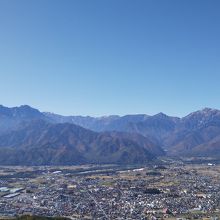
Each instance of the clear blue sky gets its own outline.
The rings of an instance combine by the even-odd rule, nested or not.
[[[0,103],[7,106],[13,106],[28,104],[43,111],[51,111],[66,115],[90,115],[94,116],[114,114],[126,114],[139,113],[154,114],[162,111],[170,115],[183,116],[192,111],[207,107],[220,108],[220,0],[214,0],[18,0],[0,0]]]

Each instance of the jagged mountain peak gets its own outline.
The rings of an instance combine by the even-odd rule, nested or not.
[[[12,113],[15,112],[36,112],[40,113],[40,112],[39,110],[28,105],[24,105],[13,107],[9,108],[11,107],[7,107],[3,105],[0,105],[0,111],[7,111]]]
[[[185,118],[199,115],[202,116],[206,117],[211,115],[214,114],[220,114],[220,110],[212,108],[204,107],[206,108],[200,109],[202,110],[195,111],[184,117]]]
[[[220,111],[216,109],[209,108],[206,108],[193,112],[186,116],[181,119],[182,123],[190,124],[194,126],[192,127],[199,126],[203,125],[211,121],[216,120],[220,120]]]
[[[169,116],[162,112],[160,112],[156,114],[151,117],[160,118],[168,118]]]
[[[28,105],[21,105],[18,107],[14,107],[16,108],[26,110],[35,110],[40,111],[38,110],[37,109],[32,107]]]

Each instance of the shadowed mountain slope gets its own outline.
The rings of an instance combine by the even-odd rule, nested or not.
[[[9,165],[67,165],[87,163],[144,163],[156,158],[159,155],[163,155],[163,150],[158,146],[153,143],[146,138],[141,136],[115,133],[97,133],[72,124],[65,123],[61,124],[52,124],[41,120],[31,121],[31,122],[18,130],[7,133],[0,136],[0,164]]]
[[[96,145],[103,146],[106,141],[110,139],[115,143],[119,143],[124,146],[138,146],[146,150],[153,155],[160,155],[162,151],[161,148],[165,148],[169,155],[180,156],[197,156],[219,156],[216,152],[220,150],[218,139],[220,135],[220,111],[215,109],[206,108],[192,113],[182,118],[168,116],[162,113],[151,116],[143,114],[120,116],[115,115],[102,117],[76,116],[65,116],[49,113],[44,113],[25,105],[24,106],[9,108],[0,105],[0,142],[2,147],[19,148],[19,146],[41,146],[45,144],[43,141],[50,141],[55,147],[58,142],[52,142],[51,139],[55,141],[55,136],[60,137],[66,136],[60,143],[66,138],[65,142],[65,146],[69,145],[67,136],[74,132],[72,125],[83,127],[88,135],[78,137],[80,145],[85,147],[92,146],[94,155],[100,153],[103,157],[98,157],[100,162],[108,159],[109,162],[120,160],[117,156],[113,157],[118,159],[107,158],[107,153],[101,152],[101,148],[98,150]],[[92,157],[85,150],[85,155],[77,156],[78,162],[89,161],[94,161]],[[42,127],[34,128],[33,120],[40,120],[45,123]],[[93,134],[96,138],[92,139],[89,143],[85,141]],[[33,126],[29,129],[23,130],[25,126]],[[134,157],[129,161],[135,161]],[[75,154],[78,155],[78,150]],[[61,127],[65,125],[65,128]]]

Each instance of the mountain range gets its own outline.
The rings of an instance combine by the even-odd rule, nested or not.
[[[51,113],[43,112],[26,105],[10,108],[0,105],[0,165],[64,165],[94,163],[145,163],[165,154],[173,156],[208,156],[220,158],[220,111],[215,109],[206,108],[192,113],[182,118],[169,116],[161,113],[151,116],[143,114],[120,116],[115,115],[102,117],[76,116],[64,116]]]

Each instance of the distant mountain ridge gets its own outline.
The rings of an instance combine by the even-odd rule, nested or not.
[[[31,165],[31,161],[37,161],[37,164],[61,164],[62,160],[66,164],[89,163],[130,163],[140,163],[151,160],[161,155],[165,155],[162,149],[166,149],[167,155],[178,156],[207,156],[220,157],[220,111],[216,109],[206,108],[192,113],[182,118],[169,116],[162,113],[151,116],[143,114],[120,116],[115,115],[102,117],[78,116],[64,116],[51,113],[45,113],[24,104],[23,106],[11,108],[0,106],[0,164],[8,164],[16,162],[17,155],[21,155],[19,164],[23,160],[30,161],[26,163]],[[75,139],[78,130],[85,134],[78,138],[78,144],[69,140]],[[66,151],[66,158],[60,153],[61,149]],[[84,152],[79,151],[80,148],[89,150]],[[84,142],[91,136],[93,137],[90,141]],[[48,156],[43,155],[46,151]],[[3,156],[10,159],[5,160]]]
[[[168,154],[179,156],[214,156],[220,157],[220,111],[216,109],[204,108],[204,109],[194,112],[182,118],[169,116],[163,113],[159,113],[153,116],[143,114],[141,115],[132,115],[119,117],[119,116],[113,118],[113,119],[106,117],[104,119],[100,118],[90,118],[91,123],[87,123],[86,117],[78,118],[77,116],[63,117],[68,121],[74,123],[95,131],[110,131],[114,130],[140,134],[155,142],[167,150]],[[43,113],[55,121],[57,120],[57,115]]]
[[[107,132],[103,133],[99,133],[88,130],[76,125],[67,123],[59,124],[51,124],[44,121],[36,120],[24,126],[25,128],[10,132],[7,134],[0,136],[0,164],[9,165],[67,165],[89,163],[118,163],[122,164],[127,163],[143,163],[155,159],[156,156],[164,154],[163,150],[158,146],[152,143],[146,138],[140,135],[129,135],[125,133],[113,133]]]
[[[5,119],[4,123],[0,122],[2,129],[0,133],[0,165],[68,165],[90,163],[117,163],[122,164],[145,163],[155,159],[156,157],[164,154],[162,148],[145,137],[138,134],[129,134],[122,132],[95,132],[71,123],[58,123],[39,111],[26,106],[25,107],[21,106],[21,109],[17,108],[9,109],[11,108],[0,107],[0,117]],[[7,120],[14,123],[9,126],[5,126]]]
[[[42,113],[38,110],[31,107],[27,105],[23,105],[19,107],[15,107],[9,108],[2,105],[0,105],[0,133],[6,132],[8,131],[15,130],[20,126],[22,122],[29,121],[35,119],[43,119],[47,120],[43,113]]]
[[[53,121],[57,123],[73,123],[86,128],[89,129],[99,132],[104,131],[125,131],[127,126],[128,127],[129,127],[129,123],[136,123],[144,121],[145,119],[149,117],[150,116],[142,114],[134,115],[129,115],[123,116],[121,117],[117,115],[113,115],[100,117],[80,116],[64,116],[56,114],[50,113],[43,113],[44,115]]]

